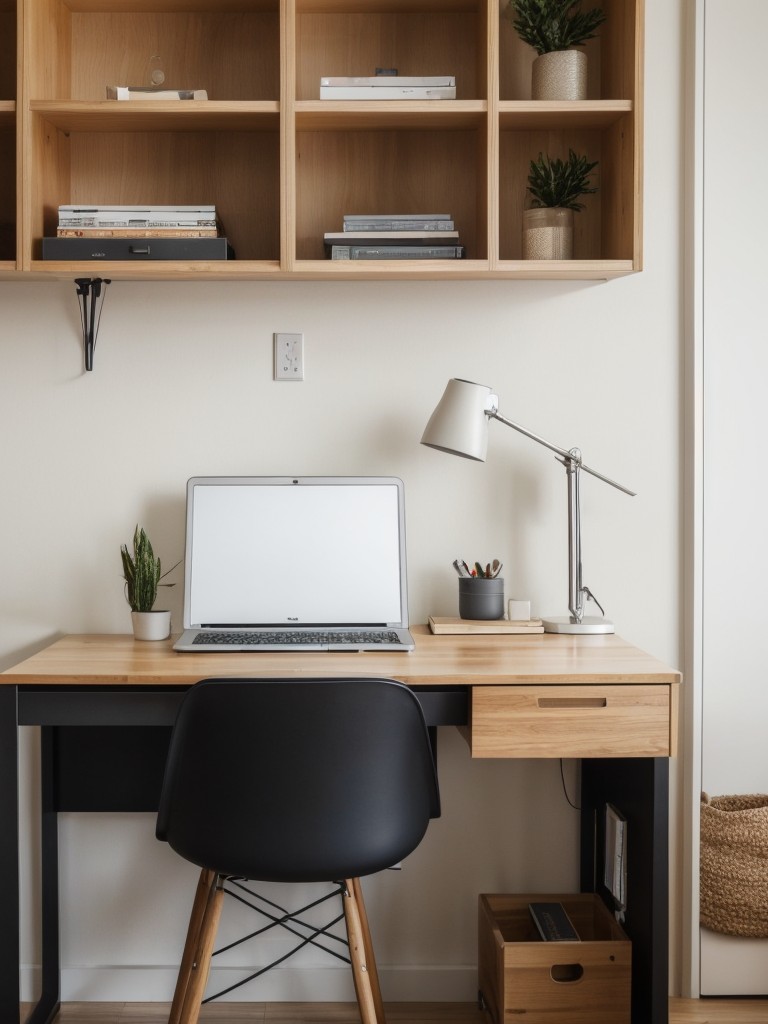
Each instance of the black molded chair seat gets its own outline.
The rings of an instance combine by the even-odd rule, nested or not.
[[[420,703],[408,688],[392,679],[224,679],[208,679],[191,688],[182,703],[172,735],[157,822],[157,835],[185,859],[202,867],[169,1024],[195,1024],[204,993],[226,878],[276,882],[340,882],[353,974],[363,1024],[382,1024],[383,1009],[359,879],[399,862],[418,846],[431,818],[439,815],[439,794],[431,746]]]

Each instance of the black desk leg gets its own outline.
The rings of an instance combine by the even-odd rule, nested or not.
[[[595,891],[606,897],[603,881],[605,803],[610,803],[627,819],[627,907],[624,927],[632,942],[632,1024],[668,1024],[669,930],[669,766],[666,758],[627,758],[623,759],[591,759],[582,761],[581,885],[582,891]]]
[[[18,694],[17,687],[0,685],[0,1022],[18,1022],[20,1018],[20,974],[19,825],[19,769]],[[42,729],[42,766],[43,781],[41,834],[42,886],[42,939],[43,965],[42,994],[37,1006],[27,1020],[27,1024],[50,1024],[59,1010],[58,860],[57,819],[53,797],[51,748],[52,729]]]
[[[17,687],[0,685],[0,1021],[14,1022],[19,1020],[20,987],[19,898],[18,766]]]
[[[58,828],[57,807],[54,788],[54,754],[53,747],[55,730],[51,727],[42,727],[41,732],[41,880],[42,930],[42,990],[39,1002],[26,1024],[49,1024],[58,1012],[60,1000],[59,892],[58,863]]]

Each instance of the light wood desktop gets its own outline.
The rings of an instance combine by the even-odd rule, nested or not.
[[[66,750],[77,747],[76,759],[84,757],[81,739],[99,734],[92,726],[109,726],[131,738],[139,728],[171,725],[184,690],[204,677],[386,676],[401,680],[418,692],[429,726],[456,725],[465,735],[473,757],[578,757],[582,762],[581,888],[589,892],[601,881],[601,854],[594,827],[606,801],[621,807],[629,822],[631,874],[626,928],[633,941],[633,1024],[667,1024],[668,809],[668,758],[675,754],[680,674],[614,635],[432,636],[427,627],[413,628],[417,648],[412,653],[177,653],[171,642],[141,643],[128,636],[85,635],[64,637],[0,675],[0,871],[6,883],[0,890],[0,1021],[14,1021],[19,999],[18,727],[22,725],[42,725],[43,994],[30,1024],[52,1021],[59,997],[57,812],[66,809],[151,809],[154,778],[138,796],[121,793],[121,778],[107,794],[92,794],[109,774],[109,764],[88,765],[71,768]],[[68,748],[68,733],[78,737]]]

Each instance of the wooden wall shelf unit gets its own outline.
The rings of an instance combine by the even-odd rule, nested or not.
[[[15,273],[17,266],[17,191],[16,182],[18,173],[16,136],[17,122],[17,66],[16,55],[19,37],[17,29],[16,0],[0,0],[0,275],[4,276]]]
[[[521,43],[503,12],[504,0],[0,0],[0,274],[6,278],[102,276],[114,279],[350,279],[521,278],[604,279],[641,270],[641,224],[643,0],[601,0],[608,19],[589,46],[589,99],[582,102],[535,102],[530,99],[531,48]],[[59,204],[215,204],[237,259],[223,262],[149,263],[42,261],[41,238],[55,233]],[[598,161],[599,189],[577,218],[574,261],[523,261],[520,226],[529,164],[541,151],[563,157],[571,147]],[[323,232],[340,229],[344,213],[437,212],[452,214],[468,256],[465,260],[333,262],[324,258]],[[428,101],[320,101],[320,75],[370,75],[378,67],[396,67],[401,75],[455,74],[457,99]],[[147,84],[150,61],[157,53],[172,87],[208,89],[209,101],[106,101],[107,84]]]

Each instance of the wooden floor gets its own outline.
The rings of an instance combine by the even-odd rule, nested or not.
[[[346,1003],[221,1003],[204,1006],[199,1020],[207,1024],[355,1024],[359,1021],[356,1004]],[[768,1000],[738,1000],[716,999],[690,1000],[674,998],[670,1000],[669,1024],[768,1024]],[[168,1005],[157,1003],[64,1003],[55,1024],[167,1024]],[[394,1003],[387,1006],[388,1024],[488,1024],[488,1018],[472,1003]]]

